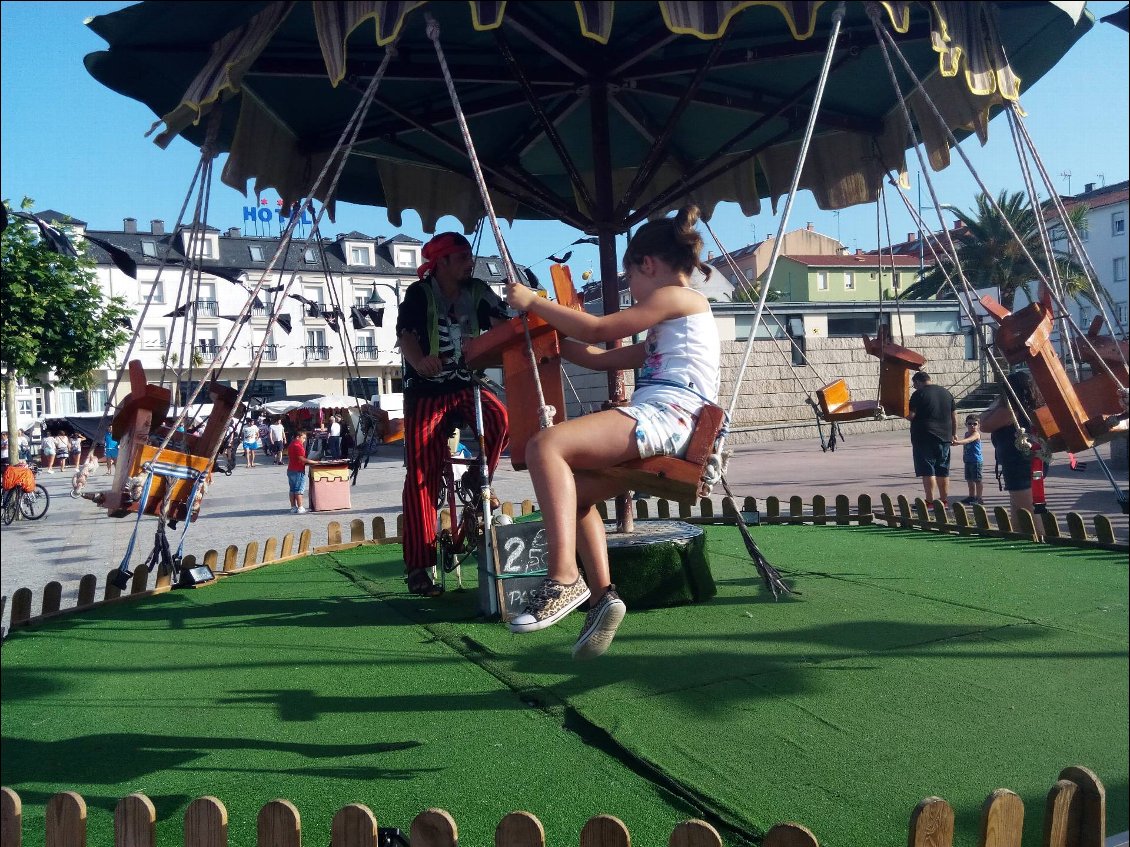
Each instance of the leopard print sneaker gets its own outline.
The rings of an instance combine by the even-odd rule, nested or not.
[[[531,632],[546,628],[556,623],[589,599],[590,592],[582,577],[578,576],[577,580],[571,584],[564,584],[547,577],[541,585],[531,591],[529,601],[523,612],[509,622],[509,627],[512,632],[519,633]]]

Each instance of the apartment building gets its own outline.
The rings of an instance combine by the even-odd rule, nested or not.
[[[366,397],[401,393],[401,358],[394,344],[398,304],[421,263],[422,242],[406,235],[372,236],[354,231],[315,243],[295,238],[284,252],[278,235],[247,235],[236,226],[222,231],[210,226],[194,235],[188,227],[168,232],[162,220],[152,220],[147,230],[128,217],[119,230],[93,230],[84,222],[50,210],[36,215],[69,228],[75,236],[90,234],[136,261],[136,279],[120,269],[107,249],[87,240],[87,249],[96,262],[98,280],[107,296],[122,296],[133,309],[133,347],[119,350],[115,360],[97,374],[97,386],[88,392],[55,385],[33,397],[18,397],[39,418],[102,410],[120,366],[127,358],[140,360],[151,379],[177,388],[177,399],[183,403],[214,363],[223,367],[214,376],[219,382],[240,388],[249,380],[246,396],[264,401],[338,393]],[[477,257],[475,274],[503,293],[503,262],[496,256]],[[253,362],[260,346],[263,354],[257,368]],[[119,388],[117,400],[128,391],[128,383]],[[195,263],[200,273],[189,272]]]

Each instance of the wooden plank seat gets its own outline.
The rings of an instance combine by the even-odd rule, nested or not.
[[[818,402],[822,418],[831,421],[847,421],[876,416],[881,410],[880,402],[874,400],[860,401],[852,399],[845,380],[838,379],[816,390]]]
[[[705,404],[701,410],[692,433],[685,458],[658,456],[630,461],[624,464],[604,469],[577,472],[577,476],[584,476],[615,481],[627,489],[682,503],[693,503],[697,501],[700,487],[717,438],[725,419],[725,410],[714,404]]]
[[[1078,383],[1072,383],[1051,342],[1053,316],[1046,304],[1037,301],[1016,312],[1009,312],[989,295],[980,298],[985,310],[999,323],[995,345],[1009,363],[1026,365],[1047,408],[1047,416],[1037,414],[1036,431],[1049,442],[1053,450],[1081,451],[1127,431],[1127,415],[1119,397],[1120,386],[1103,371]]]
[[[872,340],[868,335],[863,335],[864,348],[868,353],[880,359],[879,404],[886,414],[905,418],[909,417],[910,379],[911,372],[922,369],[926,361],[925,357],[914,351],[896,344],[891,339],[888,327],[881,326],[876,337]]]

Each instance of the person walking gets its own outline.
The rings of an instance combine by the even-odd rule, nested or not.
[[[417,271],[419,279],[408,287],[398,310],[396,331],[404,362],[404,437],[406,476],[403,491],[403,542],[409,592],[433,598],[443,592],[427,573],[436,563],[436,499],[442,483],[443,465],[448,459],[447,438],[454,420],[475,421],[473,376],[462,359],[462,340],[486,330],[492,322],[508,317],[504,304],[487,283],[473,277],[474,262],[470,242],[458,232],[439,233],[423,247],[424,264]],[[483,389],[481,395],[488,473],[492,476],[508,439],[508,419],[505,407],[490,391]]]
[[[247,419],[242,429],[243,446],[245,458],[245,466],[252,469],[255,465],[256,452],[261,446],[260,442],[259,427],[253,420]]]
[[[54,466],[56,459],[56,451],[57,447],[54,430],[41,436],[41,444],[40,449],[42,462],[45,464],[45,473],[51,474],[55,473]]]
[[[272,452],[275,464],[280,465],[286,461],[286,447],[287,447],[285,430],[281,418],[275,418],[268,428],[268,435],[269,441],[272,446]]]
[[[65,472],[70,452],[70,440],[64,432],[58,431],[55,437],[55,455],[59,470]]]
[[[915,390],[909,399],[910,434],[915,475],[921,479],[927,505],[938,501],[944,507],[948,507],[950,448],[957,429],[955,400],[948,390],[932,383],[930,375],[924,371],[917,371],[911,379]]]
[[[342,431],[340,415],[334,414],[331,419],[328,429],[328,446],[329,458],[336,460],[342,459]]]
[[[82,463],[83,446],[84,436],[80,433],[75,432],[70,435],[69,442],[69,449],[71,457],[73,461],[73,468],[77,471]]]
[[[106,464],[106,474],[112,476],[114,473],[119,454],[119,442],[113,436],[109,430],[105,433],[104,440],[104,456]]]
[[[308,511],[303,505],[303,497],[306,487],[306,466],[313,462],[307,456],[305,447],[307,439],[307,431],[299,429],[287,449],[288,460],[287,471],[290,499],[291,512],[295,514],[304,514]]]

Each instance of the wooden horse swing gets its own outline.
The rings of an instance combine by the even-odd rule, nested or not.
[[[166,518],[173,526],[177,521],[197,519],[206,486],[210,482],[213,459],[235,409],[237,390],[212,381],[207,388],[214,407],[200,435],[175,432],[167,447],[160,446],[170,434],[170,428],[164,423],[171,405],[171,393],[168,388],[148,382],[140,360],[129,362],[130,392],[119,406],[111,424],[111,434],[119,443],[119,457],[110,491],[82,495],[106,509],[109,516],[121,518],[142,510],[144,514]]]
[[[821,416],[828,421],[848,421],[885,415],[905,418],[909,416],[910,373],[922,369],[926,360],[921,354],[896,344],[891,339],[888,327],[880,326],[876,337],[862,336],[865,350],[880,360],[879,400],[854,400],[844,379],[840,378],[817,390],[817,399]]]
[[[1079,452],[1128,433],[1128,417],[1126,403],[1127,370],[1124,359],[1118,356],[1117,342],[1113,338],[1094,346],[1094,352],[1084,344],[1079,347],[1081,355],[1093,368],[1092,375],[1076,383],[1071,381],[1050,340],[1054,314],[1045,302],[1036,301],[1016,312],[1010,312],[987,294],[979,301],[998,324],[995,346],[1010,364],[1027,366],[1045,404],[1035,410],[1033,429],[1052,452]],[[1101,321],[1092,324],[1087,337],[1100,339]]]

